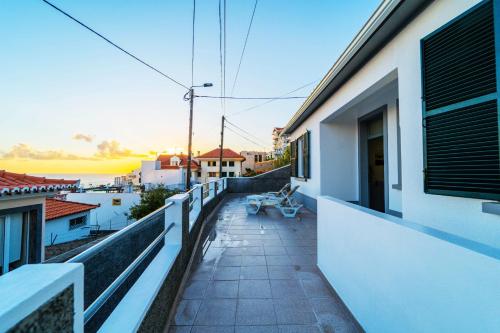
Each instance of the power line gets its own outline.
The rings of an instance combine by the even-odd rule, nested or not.
[[[254,17],[258,2],[258,0],[255,0],[255,4],[254,5],[253,10],[247,32],[244,44],[240,58],[237,70],[233,84],[231,92],[231,95],[233,95],[236,84],[240,70],[243,58],[246,48],[249,36],[253,22]]]
[[[224,95],[223,86],[223,61],[222,40],[222,17],[221,6],[222,0],[219,0],[218,12],[219,24],[219,51],[220,71],[220,96]],[[221,98],[220,102],[221,106],[221,112],[223,112],[223,104],[224,102]]]
[[[252,110],[256,108],[260,107],[273,102],[277,100],[278,99],[272,99],[267,101],[250,107],[236,112],[229,115],[231,117],[242,113],[248,111]],[[308,83],[295,89],[284,94],[278,97],[285,97],[290,94],[298,91],[313,84],[317,82],[319,80],[315,80],[313,81]]]
[[[225,96],[220,96],[200,95],[194,95],[194,97],[201,98],[222,99],[244,100],[274,100],[295,99],[304,99],[308,97],[306,96],[298,96],[278,97],[245,97]]]
[[[224,127],[229,130],[242,138],[265,149],[269,148],[264,146],[258,143],[237,132],[231,128],[226,126]]]
[[[158,69],[139,58],[121,47],[93,29],[74,17],[64,11],[58,7],[46,0],[40,0],[53,8],[72,20],[93,33],[113,46],[134,59],[139,62],[161,75],[180,86],[186,89],[190,88],[181,83],[170,76],[164,73]]]
[[[195,85],[194,84],[194,67],[195,47],[195,28],[196,8],[196,0],[193,0],[193,4],[192,23],[192,50],[191,69],[191,86]]]
[[[251,136],[262,143],[264,143],[264,141],[257,137],[253,134],[247,131],[242,128],[227,120],[227,118],[226,117],[225,122],[233,126],[239,130]]]

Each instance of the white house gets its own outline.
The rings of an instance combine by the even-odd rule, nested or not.
[[[141,170],[141,184],[145,186],[147,189],[155,186],[162,185],[169,188],[176,188],[183,189],[185,188],[187,167],[187,155],[181,154],[177,155],[159,155],[155,161],[142,161]],[[199,166],[193,159],[191,162],[191,178],[193,183],[198,182],[198,172]]]
[[[43,262],[44,256],[45,200],[46,196],[63,189],[67,190],[77,188],[79,184],[78,180],[51,179],[20,174],[0,170],[0,275],[5,274],[22,265]]]
[[[266,161],[267,153],[263,151],[242,151],[241,150],[240,155],[246,159],[242,162],[242,172],[244,175],[247,171],[247,169],[252,171],[255,170],[255,164],[261,162]]]
[[[199,181],[203,183],[218,179],[219,177],[220,165],[219,167],[220,159],[220,148],[218,148],[196,157],[196,159],[200,166],[200,171],[197,175]],[[242,175],[242,163],[246,158],[228,148],[223,148],[222,171],[222,177],[238,177]]]
[[[90,218],[90,225],[101,230],[119,230],[131,223],[132,222],[128,219],[131,206],[140,203],[140,193],[113,193],[91,192],[86,192],[84,193],[70,193],[65,196],[67,200],[99,206],[91,211]]]
[[[500,324],[500,173],[498,92],[500,39],[500,0],[463,0],[415,1],[384,0],[375,12],[286,126],[285,133],[290,135],[292,155],[292,185],[300,185],[298,196],[318,216],[318,267],[367,332],[498,332]]]
[[[50,198],[47,198],[45,208],[45,246],[63,243],[87,237],[90,233],[90,210],[100,207],[96,205]]]

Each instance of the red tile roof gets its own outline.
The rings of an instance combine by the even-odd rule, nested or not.
[[[187,167],[187,155],[182,154],[178,155],[172,155],[162,154],[157,157],[157,160],[161,162],[161,169],[176,169]],[[174,165],[170,165],[170,161],[172,157],[173,157],[176,156],[180,158],[180,162],[179,166]],[[199,166],[196,162],[197,161],[192,160],[191,163],[191,168],[192,170],[196,170],[200,167]]]
[[[226,159],[235,159],[244,161],[245,159],[244,157],[239,154],[228,148],[224,148],[223,151],[223,158]],[[216,149],[210,151],[197,157],[199,159],[204,159],[204,158],[208,159],[219,158],[220,156],[220,148],[216,148]]]
[[[66,216],[84,212],[88,211],[95,208],[99,207],[99,205],[95,205],[69,201],[47,198],[46,201],[45,219],[46,221],[55,219]]]
[[[43,177],[31,176],[24,174],[12,173],[4,170],[0,170],[0,196],[12,194],[32,193],[54,191],[64,189],[76,188],[79,184],[79,180],[50,179]]]

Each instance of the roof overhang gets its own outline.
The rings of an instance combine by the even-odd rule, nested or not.
[[[289,135],[294,131],[347,81],[373,57],[395,36],[425,8],[433,0],[385,0],[380,5],[346,49],[341,55],[329,71],[308,97],[286,126],[284,132]]]

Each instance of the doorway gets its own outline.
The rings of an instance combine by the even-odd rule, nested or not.
[[[387,199],[386,172],[386,138],[385,113],[386,107],[377,110],[360,120],[360,200],[360,204],[368,208],[382,212],[386,212]]]

